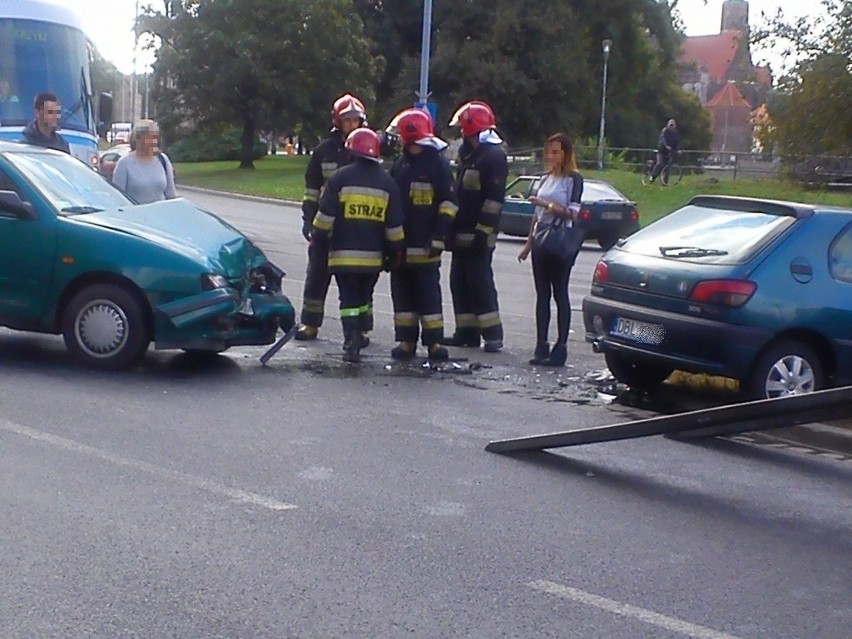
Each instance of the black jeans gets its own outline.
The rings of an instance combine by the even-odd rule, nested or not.
[[[539,255],[533,248],[532,255],[533,273],[536,291],[536,327],[537,345],[545,344],[548,340],[548,333],[551,311],[551,297],[555,300],[557,308],[557,344],[567,344],[571,310],[568,294],[568,286],[573,260],[561,260]]]
[[[665,169],[668,176],[668,167],[673,160],[673,156],[671,152],[667,150],[658,150],[657,155],[657,162],[652,171],[652,178],[657,178],[663,171]]]

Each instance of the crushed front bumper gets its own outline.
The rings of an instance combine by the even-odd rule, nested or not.
[[[233,346],[244,345],[266,345],[274,342],[279,328],[287,332],[295,325],[295,309],[287,296],[280,292],[265,291],[242,294],[234,288],[219,288],[158,305],[155,310],[155,348],[222,351]]]

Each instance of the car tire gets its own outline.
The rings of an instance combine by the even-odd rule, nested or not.
[[[104,370],[117,370],[129,368],[143,356],[147,349],[151,339],[145,319],[143,303],[122,287],[112,284],[97,284],[86,287],[75,295],[66,307],[63,318],[63,336],[67,349],[78,361],[92,368]]]
[[[674,368],[669,366],[631,360],[620,354],[609,350],[604,353],[607,367],[616,379],[632,388],[645,391],[652,390],[661,384],[672,372]]]
[[[823,364],[819,356],[809,345],[793,340],[783,340],[771,346],[758,357],[749,376],[742,385],[742,394],[749,400],[765,399],[810,393],[825,388],[826,379]]]
[[[608,250],[614,246],[617,242],[619,238],[618,234],[601,234],[597,239],[599,246],[604,250]]]

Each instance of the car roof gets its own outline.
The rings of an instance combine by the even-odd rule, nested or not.
[[[121,154],[125,152],[129,152],[131,150],[131,146],[128,144],[120,144],[111,147],[105,150],[99,151],[99,155],[102,156],[108,153],[116,153]]]

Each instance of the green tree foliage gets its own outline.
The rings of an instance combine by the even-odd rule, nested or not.
[[[160,82],[155,95],[158,104],[157,113],[165,127],[174,127],[188,120],[217,134],[228,125],[239,124],[242,131],[241,168],[252,168],[252,149],[260,129],[276,127],[294,129],[298,124],[306,134],[327,128],[330,105],[337,95],[352,90],[369,102],[374,97],[371,88],[377,80],[382,61],[371,54],[362,24],[353,13],[352,0],[183,0],[166,3],[166,12],[153,12],[143,18],[143,29],[158,37],[161,43],[154,68]]]
[[[711,125],[696,101],[683,93],[676,83],[676,61],[681,41],[673,26],[669,2],[654,0],[576,0],[546,3],[536,0],[434,0],[430,88],[439,108],[439,127],[466,100],[477,98],[489,101],[497,114],[500,128],[512,146],[539,145],[548,134],[562,129],[579,138],[596,135],[599,127],[603,70],[602,40],[614,40],[608,67],[607,139],[611,144],[625,146],[655,144],[658,130],[670,116],[686,123],[685,140],[686,144],[709,144]],[[376,113],[383,123],[400,109],[411,104],[419,84],[422,0],[356,0],[356,7],[373,42],[374,52],[389,60],[377,89]]]
[[[780,12],[766,21],[753,35],[753,41],[759,46],[765,44],[784,45],[786,54],[795,56],[800,60],[790,73],[780,79],[775,93],[769,97],[768,107],[771,124],[763,129],[763,141],[766,146],[775,148],[781,154],[795,156],[812,156],[821,154],[852,155],[852,111],[849,107],[852,102],[852,0],[821,0],[824,15],[805,17],[793,22],[786,20]]]

